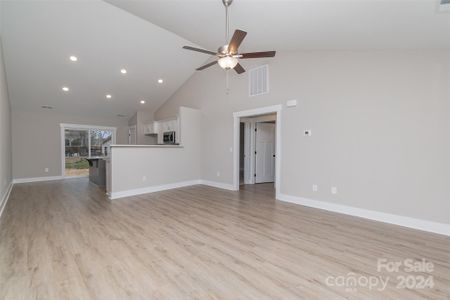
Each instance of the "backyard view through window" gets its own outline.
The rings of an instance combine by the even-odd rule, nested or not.
[[[65,142],[65,176],[89,176],[89,163],[87,158],[96,157],[103,157],[108,155],[109,146],[113,141],[113,131],[108,129],[90,128],[67,128],[64,130]]]

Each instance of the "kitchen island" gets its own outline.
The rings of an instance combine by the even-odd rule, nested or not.
[[[105,159],[108,159],[105,157],[89,157],[91,158],[86,158],[89,164],[89,180],[99,186],[104,187],[106,186],[106,163]]]

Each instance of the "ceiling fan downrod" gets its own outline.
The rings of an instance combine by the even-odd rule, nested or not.
[[[229,40],[229,20],[228,7],[232,4],[233,0],[222,0],[223,4],[225,7],[226,28],[225,29],[225,44],[227,44]]]
[[[235,30],[233,35],[230,40],[229,32],[230,26],[229,20],[228,7],[232,4],[233,0],[222,0],[222,2],[225,7],[226,28],[225,29],[225,44],[222,46],[215,52],[199,48],[188,46],[183,46],[183,49],[189,50],[211,55],[216,57],[216,60],[210,62],[196,69],[199,71],[203,70],[217,64],[225,70],[235,69],[236,73],[241,74],[245,72],[245,70],[239,63],[239,59],[248,59],[257,58],[274,57],[276,52],[277,51],[265,51],[261,52],[239,53],[239,47],[247,34],[245,31],[237,29]]]

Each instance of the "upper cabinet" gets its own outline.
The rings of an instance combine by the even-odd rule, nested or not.
[[[158,134],[157,122],[150,122],[152,123],[145,124],[143,125],[143,129],[144,135],[151,135]]]
[[[158,139],[162,136],[164,132],[175,131],[177,136],[179,133],[179,119],[177,118],[172,118],[168,119],[156,121],[146,124],[143,125],[143,131],[144,135],[158,135]]]
[[[178,131],[178,120],[176,119],[172,119],[174,120],[168,120],[160,121],[158,122],[160,126],[160,130],[163,132],[172,131]]]

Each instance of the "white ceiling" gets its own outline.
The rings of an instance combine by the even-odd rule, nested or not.
[[[184,45],[198,45],[213,50],[224,43],[224,11],[221,0],[158,0],[144,1],[130,0],[78,1],[3,1],[2,36],[8,84],[13,109],[39,110],[42,104],[54,106],[56,111],[65,113],[106,117],[124,113],[129,117],[139,109],[153,110],[166,100],[194,73],[194,69],[204,63],[209,56],[180,49]],[[239,28],[249,32],[241,48],[244,51],[309,49],[387,49],[410,48],[450,48],[450,12],[438,12],[438,0],[316,0],[292,1],[235,0],[230,10],[232,29]],[[70,93],[64,94],[60,89],[64,84],[71,88]],[[69,55],[77,55],[79,60],[76,64],[69,61]],[[123,66],[129,71],[125,77],[119,71]],[[108,92],[114,96],[110,101],[104,98]],[[162,86],[156,82],[159,77],[165,80]],[[138,103],[141,98],[148,102],[143,106]]]
[[[56,111],[78,115],[87,115],[107,117],[123,114],[130,116],[139,108],[150,110],[155,109],[172,94],[193,74],[195,67],[203,64],[207,57],[190,53],[180,48],[186,44],[193,44],[176,35],[109,4],[102,1],[91,0],[89,1],[25,1],[3,2],[3,17],[2,36],[9,91],[13,109],[40,110],[42,105],[53,105]],[[76,55],[79,59],[76,64],[69,60],[69,55]],[[71,90],[65,95],[60,88],[66,84]],[[128,71],[126,76],[121,75],[120,70],[124,66]],[[156,82],[159,78],[166,80],[162,86]],[[144,105],[139,104],[139,99],[145,99],[148,103]],[[114,95],[110,101],[105,98],[107,93]]]
[[[371,49],[426,48],[450,48],[450,12],[438,12],[439,0],[273,0],[269,1],[259,0],[234,0],[230,12],[232,29],[239,28],[249,33],[241,48],[247,51],[266,50],[323,49]],[[215,50],[224,43],[224,10],[221,0],[154,0],[150,1],[130,0],[105,0],[111,3],[211,50]]]

